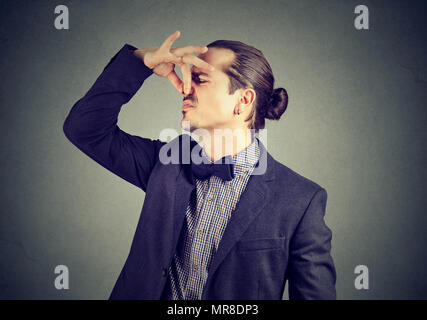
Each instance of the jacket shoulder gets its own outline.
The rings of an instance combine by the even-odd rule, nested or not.
[[[283,190],[301,195],[304,194],[312,195],[322,189],[326,191],[321,185],[314,181],[304,176],[287,166],[272,158],[274,163],[277,183],[277,186]]]

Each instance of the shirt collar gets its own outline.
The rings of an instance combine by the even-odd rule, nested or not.
[[[232,157],[232,161],[234,170],[234,177],[238,176],[246,172],[255,166],[259,159],[260,153],[258,137],[257,139],[253,134],[252,137],[252,141],[250,145]],[[202,156],[206,158],[209,163],[213,163],[207,155],[204,149],[202,147]]]
[[[249,146],[232,157],[234,166],[234,175],[237,176],[242,174],[254,167],[257,162],[259,158],[260,153],[259,149],[258,140],[255,136],[253,140]]]

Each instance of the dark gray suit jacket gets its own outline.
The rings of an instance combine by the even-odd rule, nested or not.
[[[290,299],[336,299],[336,274],[332,258],[330,254],[332,233],[324,221],[327,194],[324,188],[293,171],[275,160],[261,143],[261,154],[267,161],[267,166],[264,174],[251,177],[229,222],[211,264],[207,281],[203,293],[203,299],[281,299],[288,279]],[[188,163],[164,164],[159,159],[160,149],[167,143],[128,134],[117,126],[117,120],[121,107],[128,102],[153,72],[131,53],[136,47],[126,44],[111,60],[91,88],[72,108],[63,125],[65,135],[80,150],[107,169],[145,191],[145,200],[128,257],[109,299],[160,299],[165,288],[167,269],[171,262],[185,218],[185,213],[191,194],[195,188],[195,181]],[[192,147],[194,142],[189,135],[184,134],[169,142],[168,147],[173,145],[180,146],[189,139]]]

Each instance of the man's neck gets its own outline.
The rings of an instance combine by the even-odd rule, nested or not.
[[[215,132],[211,132],[210,135],[202,136],[200,137],[203,142],[203,147],[204,151],[210,160],[214,162],[228,155],[233,156],[237,154],[248,147],[253,141],[251,132],[248,128],[244,130],[236,130],[229,133],[231,134],[224,134],[224,131],[220,134],[215,134]]]

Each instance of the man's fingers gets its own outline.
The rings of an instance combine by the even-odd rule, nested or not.
[[[182,56],[187,54],[200,53],[205,53],[209,50],[208,49],[206,46],[183,46],[179,47],[171,49],[171,52],[178,56]]]
[[[172,54],[171,55],[165,58],[163,62],[172,63],[179,66],[183,64],[183,60],[182,57],[178,57]]]
[[[171,71],[167,77],[172,84],[179,93],[182,94],[182,85],[183,83],[174,70],[172,72]]]
[[[214,67],[205,61],[195,56],[191,55],[185,55],[183,58],[183,62],[187,64],[191,64],[197,67],[205,70],[209,72],[214,70]]]
[[[181,67],[182,74],[183,78],[184,88],[184,94],[189,94],[189,93],[191,89],[191,72],[190,68],[188,64],[183,64]]]
[[[160,48],[165,50],[169,51],[173,43],[180,35],[180,31],[178,30],[177,30],[166,39],[163,43]]]

